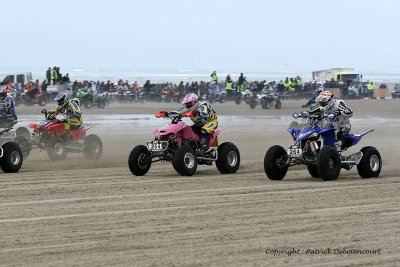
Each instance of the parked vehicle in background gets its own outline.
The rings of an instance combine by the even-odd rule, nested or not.
[[[10,82],[14,84],[14,83],[25,84],[33,79],[32,77],[32,73],[30,72],[20,72],[16,73],[10,73],[6,74],[5,78],[1,81],[0,85],[5,85],[9,83]]]
[[[393,99],[396,98],[400,98],[400,83],[396,83],[391,93]]]
[[[84,88],[79,90],[76,94],[76,98],[78,98],[80,102],[80,106],[84,106],[86,108],[90,108],[94,106],[96,106],[99,108],[104,108],[106,104],[106,97],[107,99],[106,93],[94,94],[90,88]]]

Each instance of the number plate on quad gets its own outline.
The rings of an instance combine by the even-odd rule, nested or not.
[[[292,157],[300,157],[302,154],[303,153],[301,148],[299,148],[296,146],[291,146],[287,151],[288,155]]]
[[[147,147],[149,151],[161,151],[166,150],[168,146],[168,142],[164,141],[150,141],[152,142],[147,142]]]

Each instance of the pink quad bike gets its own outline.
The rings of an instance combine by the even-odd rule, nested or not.
[[[131,173],[137,176],[144,176],[149,170],[152,163],[159,161],[167,161],[171,162],[175,170],[182,176],[192,176],[196,171],[198,165],[211,165],[215,162],[217,169],[223,174],[235,173],[238,169],[240,165],[240,154],[236,146],[230,142],[226,142],[218,145],[218,136],[222,130],[217,130],[210,136],[206,152],[201,155],[200,150],[200,136],[194,132],[191,126],[189,126],[182,121],[182,117],[194,117],[194,112],[187,112],[183,114],[170,117],[167,112],[159,112],[155,114],[157,118],[171,118],[171,123],[165,127],[160,129],[157,128],[153,130],[155,137],[153,141],[147,142],[147,146],[143,145],[138,145],[132,149],[129,156],[128,163]]]

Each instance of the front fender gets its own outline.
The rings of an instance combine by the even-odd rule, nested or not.
[[[166,126],[160,129],[158,128],[153,129],[153,132],[157,137],[170,134],[176,134],[187,126],[185,123],[181,122],[180,123],[174,124],[169,124]]]

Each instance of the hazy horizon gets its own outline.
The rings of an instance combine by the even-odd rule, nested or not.
[[[46,69],[50,66],[59,66],[63,69],[99,69],[182,70],[236,72],[308,71],[338,67],[351,67],[360,72],[382,72],[399,73],[398,54],[399,35],[395,31],[400,10],[400,2],[393,0],[346,1],[340,0],[334,2],[313,0],[295,1],[285,0],[273,1],[250,0],[245,2],[237,0],[201,1],[170,0],[138,1],[115,1],[96,0],[55,2],[47,0],[29,1],[2,2],[2,34],[6,37],[1,44],[0,70],[15,69]]]

